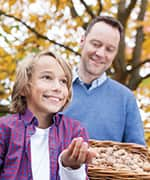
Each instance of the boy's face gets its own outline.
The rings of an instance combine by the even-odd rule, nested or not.
[[[41,116],[41,115],[45,116],[58,112],[65,104],[67,100],[68,96],[67,78],[63,70],[57,61],[53,57],[49,56],[41,56],[40,58],[35,65],[34,68],[32,75],[31,82],[30,94],[27,98],[27,105],[30,110],[36,115]]]

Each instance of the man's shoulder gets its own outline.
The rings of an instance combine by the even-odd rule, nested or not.
[[[110,78],[108,78],[107,82],[109,87],[111,88],[109,89],[114,89],[116,91],[122,91],[120,92],[124,93],[132,94],[132,91],[126,86],[117,81]]]

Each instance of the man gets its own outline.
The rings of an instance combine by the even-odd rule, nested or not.
[[[123,32],[123,28],[121,24],[116,20],[111,17],[105,16],[99,16],[94,19],[89,25],[84,35],[81,40],[81,58],[79,66],[74,75],[73,88],[73,97],[72,102],[69,107],[65,110],[65,114],[82,122],[87,129],[91,138],[101,140],[110,140],[122,142],[130,142],[145,145],[144,132],[140,115],[137,105],[136,100],[133,94],[128,88],[113,80],[106,76],[105,71],[111,66],[114,59],[118,51],[119,43]]]

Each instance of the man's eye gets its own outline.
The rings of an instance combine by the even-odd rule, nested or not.
[[[108,46],[107,51],[110,52],[114,52],[116,50],[113,48],[109,48]]]
[[[97,48],[103,45],[102,44],[102,43],[98,41],[90,41],[90,42],[92,46]]]
[[[93,43],[94,48],[95,47],[99,47],[100,45],[97,43]]]

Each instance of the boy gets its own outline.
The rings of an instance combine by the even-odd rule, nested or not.
[[[61,113],[57,113],[65,108],[71,98],[71,90],[72,77],[71,70],[67,63],[58,59],[55,55],[50,52],[42,52],[37,55],[21,61],[17,69],[16,80],[13,88],[12,97],[11,111],[16,114],[5,116],[0,119],[0,179],[19,180],[57,180],[62,179],[67,180],[80,179],[86,179],[85,167],[84,163],[89,162],[94,154],[88,150],[87,139],[88,141],[86,130],[80,126],[79,122],[66,117]],[[58,156],[59,158],[59,164],[58,161]]]

